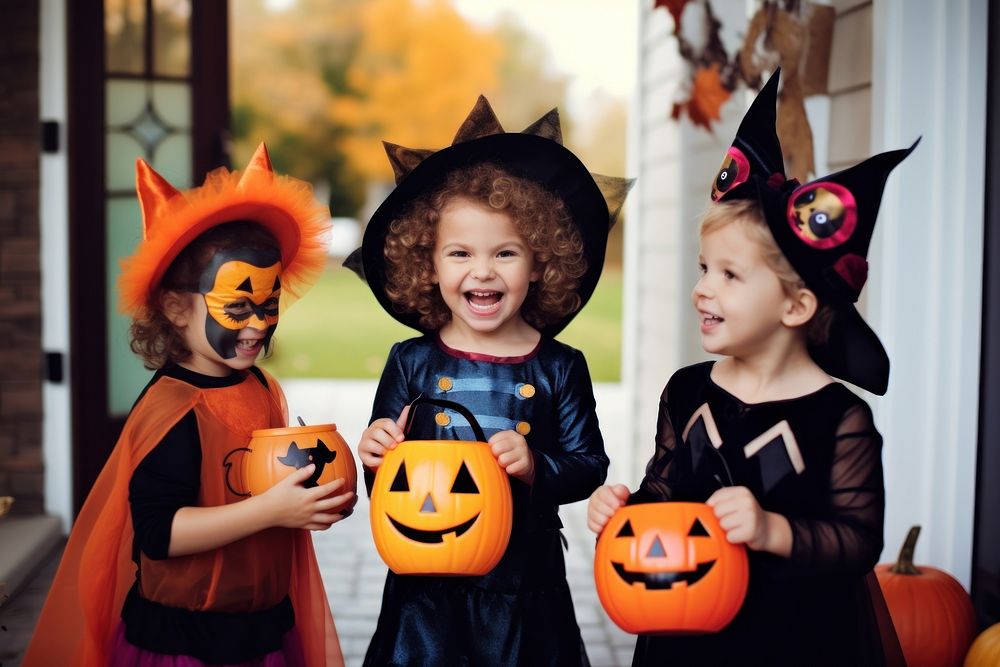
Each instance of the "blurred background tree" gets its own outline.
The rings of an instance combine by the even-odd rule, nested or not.
[[[565,108],[566,76],[550,69],[544,45],[511,17],[492,30],[477,27],[463,18],[447,0],[420,2],[413,0],[299,0],[276,11],[264,0],[243,0],[233,5],[233,162],[239,165],[265,137],[276,167],[312,182],[325,182],[330,186],[332,212],[336,216],[356,216],[362,212],[370,182],[392,183],[392,174],[380,142],[384,139],[411,147],[440,147],[450,144],[456,130],[479,94],[487,95],[510,131],[522,129],[553,107]],[[572,124],[563,111],[565,127]]]
[[[231,46],[232,164],[243,165],[261,140],[266,141],[276,169],[314,183],[318,196],[327,198],[338,229],[361,228],[392,187],[393,179],[381,140],[418,148],[446,147],[480,94],[487,96],[507,131],[521,131],[553,107],[559,107],[565,143],[595,172],[625,175],[625,129],[628,111],[625,99],[596,91],[576,113],[566,104],[572,75],[557,68],[545,35],[528,30],[519,16],[507,10],[486,26],[467,19],[450,0],[241,0],[231,4]],[[330,310],[293,309],[283,318],[274,356],[266,363],[280,375],[377,377],[390,343],[413,334],[383,314],[365,287],[333,258],[311,301],[351,312],[351,330],[330,327]],[[595,380],[615,380],[619,377],[621,297],[621,223],[610,238],[605,276],[591,304],[561,338],[587,352]]]

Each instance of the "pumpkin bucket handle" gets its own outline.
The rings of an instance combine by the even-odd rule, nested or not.
[[[469,410],[460,404],[448,400],[432,398],[428,397],[421,393],[408,405],[410,409],[403,429],[404,434],[408,434],[418,405],[432,405],[443,408],[452,410],[462,415],[469,423],[477,440],[481,442],[488,442],[483,431],[475,417]]]

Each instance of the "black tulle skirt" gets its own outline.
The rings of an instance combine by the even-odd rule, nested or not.
[[[906,667],[882,594],[872,573],[864,577],[805,578],[785,581],[752,576],[747,601],[733,622],[719,633],[694,636],[640,636],[637,640],[632,667],[698,666],[783,667]]]

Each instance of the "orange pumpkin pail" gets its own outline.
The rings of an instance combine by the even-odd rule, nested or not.
[[[599,598],[609,617],[625,631],[636,634],[696,634],[717,632],[729,624],[742,607],[749,578],[749,566],[745,546],[729,543],[710,506],[702,503],[661,502],[624,506],[613,515],[598,538],[594,562],[594,577]]]
[[[357,469],[351,450],[338,432],[335,423],[254,430],[247,448],[228,453],[224,464],[227,468],[227,483],[231,492],[240,496],[260,495],[293,472],[311,463],[316,464],[316,470],[304,484],[308,489],[339,479],[346,479],[346,485],[337,491],[337,495],[350,491],[357,491]]]
[[[406,440],[387,452],[376,473],[371,492],[370,517],[373,538],[379,554],[390,569],[398,574],[481,576],[493,569],[506,551],[512,527],[512,498],[508,476],[497,462],[474,416],[462,406],[453,402],[421,397],[410,404],[407,433],[417,405],[430,404],[458,412],[468,420],[477,441],[425,440]]]

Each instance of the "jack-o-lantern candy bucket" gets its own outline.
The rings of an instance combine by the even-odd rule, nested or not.
[[[478,441],[426,440],[406,440],[387,452],[376,473],[371,492],[370,517],[373,538],[378,552],[388,567],[397,574],[480,576],[490,571],[504,555],[510,536],[512,517],[512,501],[509,478],[497,462],[474,416],[462,406],[453,402],[421,397],[411,403],[406,428],[407,433],[418,404],[430,404],[457,412],[467,419]]]
[[[613,515],[598,539],[594,563],[595,582],[600,601],[611,619],[626,632],[654,634],[694,634],[718,632],[738,614],[746,594],[748,579],[748,561],[745,546],[729,543],[711,508],[703,503],[664,502],[625,506]]]
[[[315,463],[315,471],[302,485],[309,489],[342,478],[347,481],[343,488],[337,490],[337,495],[356,490],[357,482],[357,470],[351,450],[338,432],[335,424],[323,424],[254,430],[247,448],[230,452],[226,462],[238,471],[229,470],[229,476],[236,472],[237,484],[227,475],[227,481],[232,491],[238,495],[260,495],[296,470]],[[243,454],[238,461],[231,461],[235,454]]]

